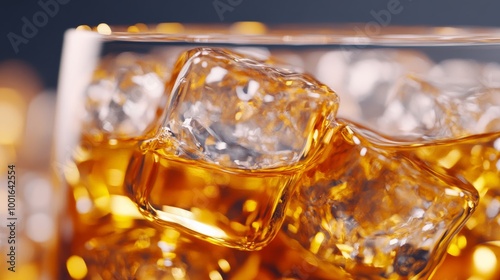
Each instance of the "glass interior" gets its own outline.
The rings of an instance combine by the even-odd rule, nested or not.
[[[240,23],[231,26],[160,24],[155,26],[110,27],[105,25],[92,28],[84,26],[66,32],[58,90],[54,159],[67,198],[67,211],[62,214],[61,276],[67,279],[496,279],[500,274],[500,30],[450,27],[386,27],[363,25],[331,26],[266,26],[258,23]],[[314,129],[318,135],[318,155],[310,158],[304,156],[301,167],[291,171],[282,168],[260,175],[259,170],[228,169],[216,163],[190,156],[190,150],[169,146],[173,138],[163,125],[170,115],[164,114],[178,104],[170,97],[178,89],[182,97],[200,91],[200,100],[208,97],[207,88],[217,92],[227,88],[208,82],[201,70],[190,72],[188,55],[185,61],[180,59],[188,50],[221,50],[230,52],[223,62],[206,58],[208,67],[218,67],[229,73],[227,78],[254,81],[270,93],[287,93],[295,88],[288,75],[267,77],[265,70],[253,75],[254,66],[242,65],[242,57],[280,71],[290,73],[332,91],[341,100],[331,109],[333,117],[325,117],[325,129]],[[252,101],[220,98],[222,112]],[[236,68],[223,68],[233,62],[249,75],[242,78],[228,77]],[[182,92],[175,81],[190,80],[190,86]],[[258,144],[263,139],[260,133],[253,141]],[[287,87],[273,86],[273,83],[284,83]],[[202,128],[212,134],[213,126]],[[184,106],[194,106],[196,100]]]

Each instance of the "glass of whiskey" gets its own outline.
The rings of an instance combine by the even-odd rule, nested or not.
[[[94,28],[83,26],[66,31],[58,95],[54,156],[59,182],[65,186],[67,201],[61,231],[61,279],[443,279],[452,275],[457,279],[496,279],[500,272],[496,261],[500,256],[497,243],[500,224],[500,92],[500,62],[495,54],[500,50],[495,30],[394,27],[381,29],[379,34],[368,36],[357,34],[355,26],[271,26],[248,22],[227,26],[203,26],[169,23],[147,26],[112,27],[102,24]],[[476,261],[481,257],[492,261]]]

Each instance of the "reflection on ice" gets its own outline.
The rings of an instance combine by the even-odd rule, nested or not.
[[[188,51],[179,57],[168,89],[170,96],[163,124],[157,135],[145,141],[134,155],[129,166],[126,183],[127,190],[146,217],[162,225],[172,226],[216,244],[246,250],[258,250],[267,245],[277,233],[284,218],[284,213],[300,172],[310,164],[319,155],[336,112],[339,100],[334,92],[308,75],[270,64],[227,50],[212,48],[199,48]]]
[[[282,229],[288,237],[296,241],[300,247],[316,256],[320,261],[342,267],[356,278],[377,275],[382,279],[399,279],[396,277],[428,277],[445,252],[450,241],[470,216],[478,200],[478,194],[467,181],[437,173],[416,158],[402,152],[400,147],[389,145],[383,147],[363,136],[363,130],[348,124],[340,123],[335,129],[334,134],[317,166],[303,175],[300,182],[299,191],[292,197]]]
[[[165,67],[157,57],[142,57],[132,54],[124,53],[116,57],[111,57],[101,63],[94,73],[93,82],[87,87],[85,99],[86,114],[85,125],[86,133],[98,137],[105,135],[109,138],[130,138],[142,136],[156,119],[166,100],[164,84],[169,77]]]
[[[217,49],[193,49],[180,58],[177,68],[179,72],[172,89],[172,95],[163,127],[164,133],[163,137],[176,139],[180,153],[224,166],[250,169],[259,168],[268,168],[295,164],[302,158],[308,157],[320,140],[316,135],[321,136],[324,127],[335,114],[338,102],[336,94],[309,76],[281,68],[272,67],[247,57]]]

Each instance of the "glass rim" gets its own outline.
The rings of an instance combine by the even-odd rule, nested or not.
[[[500,45],[500,28],[492,27],[462,27],[440,26],[383,26],[372,21],[367,23],[337,24],[304,24],[268,25],[258,22],[238,22],[231,24],[183,24],[179,23],[139,24],[128,26],[111,26],[104,23],[94,27],[83,25],[69,30],[95,34],[105,41],[120,41],[143,42],[228,44],[275,45],[338,45],[355,46],[368,45],[391,46],[436,46],[477,45]]]

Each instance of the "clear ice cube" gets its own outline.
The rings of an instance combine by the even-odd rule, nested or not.
[[[415,75],[408,75],[398,80],[396,87],[392,89],[384,100],[384,107],[378,111],[378,115],[374,118],[372,126],[375,127],[387,135],[420,138],[435,138],[453,135],[453,127],[449,126],[449,115],[452,111],[452,108],[446,108],[444,105],[454,106],[449,97],[442,95],[441,91],[430,83]]]
[[[393,137],[404,138],[411,140],[433,140],[457,138],[476,134],[494,132],[500,130],[500,101],[499,88],[490,88],[478,83],[472,87],[458,87],[454,85],[433,82],[421,76],[408,74],[400,79],[383,100],[384,106],[380,108],[369,118],[365,118],[359,122]]]
[[[122,54],[105,58],[95,71],[93,80],[86,90],[85,101],[86,116],[84,120],[85,133],[94,137],[123,138],[131,138],[143,136],[150,127],[153,121],[158,118],[159,112],[166,100],[164,84],[168,78],[168,73],[160,59],[153,57],[143,57],[128,53]]]
[[[500,67],[498,63],[483,63],[476,61],[460,59],[448,59],[437,63],[426,73],[419,74],[407,73],[397,81],[383,100],[385,104],[370,118],[362,119],[361,123],[393,139],[398,139],[400,145],[432,168],[464,179],[471,183],[480,194],[480,201],[475,212],[467,222],[466,226],[457,239],[467,240],[467,246],[457,247],[453,254],[458,255],[473,251],[474,246],[484,241],[496,241],[500,239],[500,214],[498,201],[500,201],[500,149],[498,138],[500,138]],[[366,109],[369,104],[362,104],[362,110]]]
[[[466,231],[463,233],[467,235],[467,246],[472,246],[479,242],[500,240],[500,131],[496,132],[477,134],[457,139],[440,140],[436,142],[409,145],[408,143],[402,143],[407,146],[403,150],[416,156],[434,169],[449,173],[457,177],[462,177],[471,183],[478,191],[480,195],[480,202],[474,214],[467,223]]]
[[[361,129],[349,124],[340,123],[335,130],[322,159],[318,161],[316,166],[302,176],[299,191],[295,193],[286,212],[286,218],[281,230],[296,242],[306,253],[312,254],[321,262],[341,267],[351,274],[355,279],[370,279],[376,275],[382,279],[425,279],[440,261],[451,239],[459,230],[474,210],[478,200],[478,193],[469,183],[456,177],[441,174],[434,171],[421,161],[400,151],[400,148],[388,142],[380,146],[380,141],[372,142],[370,137],[365,137]]]
[[[500,88],[490,88],[480,87],[462,101],[457,104],[457,117],[459,124],[465,130],[467,134],[480,134],[500,131]]]
[[[319,155],[335,115],[339,100],[334,92],[309,76],[262,62],[227,50],[208,48],[199,48],[188,51],[179,58],[169,88],[170,97],[163,125],[156,136],[143,142],[140,150],[133,155],[126,176],[126,187],[129,194],[138,205],[143,215],[159,224],[175,227],[198,237],[220,245],[246,250],[258,250],[267,245],[277,233],[284,217],[284,213],[299,173]]]
[[[163,127],[163,137],[172,138],[178,142],[178,151],[192,158],[197,158],[224,166],[251,169],[292,165],[308,155],[320,141],[322,131],[335,115],[338,103],[338,99],[334,92],[305,74],[296,73],[286,69],[269,66],[258,61],[222,50],[205,48],[192,50],[181,58],[176,80],[171,90],[171,97]]]
[[[432,81],[442,88],[446,86],[449,96],[454,94],[459,95],[465,93],[463,90],[477,86],[481,82],[483,65],[474,60],[460,59],[446,59],[434,65],[427,75],[427,79]]]
[[[343,104],[339,109],[339,116],[347,118],[354,121],[369,123],[378,117],[381,111],[385,109],[386,104],[385,102],[390,94],[395,81],[408,74],[417,75],[421,75],[427,73],[433,66],[432,61],[423,53],[411,50],[371,49],[355,50],[345,51],[339,51],[335,53],[330,52],[321,58],[321,62],[316,64],[321,68],[314,72],[317,77],[339,93]],[[341,66],[342,64],[346,65],[339,70],[335,69],[335,66]],[[344,71],[345,73],[337,74],[338,71]],[[338,77],[343,77],[343,80],[339,80]],[[357,106],[357,110],[351,110]],[[349,101],[344,104],[344,100]],[[347,108],[343,108],[346,104]]]

